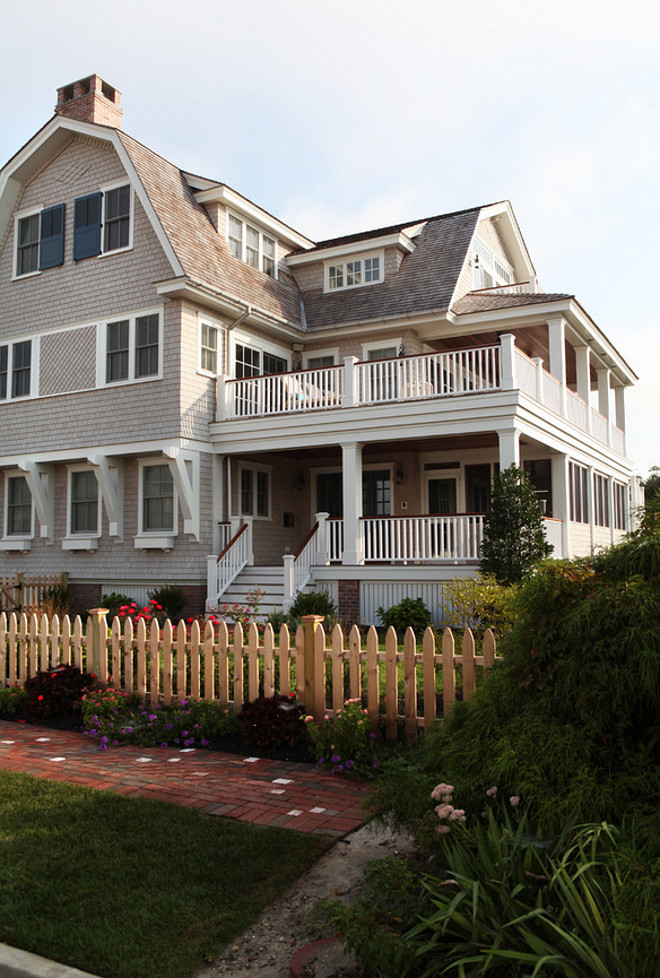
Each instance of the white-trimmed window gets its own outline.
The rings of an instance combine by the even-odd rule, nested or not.
[[[228,212],[227,219],[227,238],[230,249],[234,256],[251,267],[262,272],[271,277],[276,278],[277,274],[276,249],[277,245],[276,240],[268,235],[255,225]]]
[[[206,321],[200,320],[200,330],[199,334],[200,350],[199,370],[203,373],[217,376],[218,366],[218,342],[219,330],[218,326]]]
[[[95,472],[90,469],[72,469],[69,474],[69,535],[81,534],[88,536],[95,536],[100,534],[100,521],[99,488]]]
[[[99,380],[99,386],[159,377],[161,373],[160,314],[155,312],[110,321],[105,324],[105,368],[103,376]]]
[[[36,273],[39,269],[39,244],[40,222],[40,211],[16,218],[16,241],[15,276],[19,277]]]
[[[244,334],[232,334],[234,369],[234,375],[236,379],[258,376],[265,374],[274,374],[286,372],[290,369],[288,359],[280,348],[260,342],[258,347],[255,343],[255,338]]]
[[[34,536],[35,528],[34,505],[26,476],[17,471],[5,473],[4,484],[3,536],[0,540],[0,551],[19,551],[26,552],[31,549],[31,541]]]
[[[132,249],[133,227],[133,194],[130,184],[123,184],[107,185],[98,191],[75,200],[74,206],[73,259],[77,261],[87,258]]]
[[[33,365],[33,346],[31,338],[6,344],[0,345],[0,401],[28,397],[32,395],[32,382],[34,374]]]
[[[240,509],[241,515],[265,519],[269,519],[271,514],[270,485],[270,468],[241,466],[239,486],[240,496]]]
[[[365,286],[383,281],[384,263],[384,257],[382,252],[340,261],[328,262],[325,266],[325,291],[335,291]]]
[[[474,243],[473,260],[473,288],[477,290],[512,284],[514,280],[513,269],[506,260],[498,256],[477,237]]]
[[[175,525],[175,497],[173,477],[168,464],[146,464],[142,466],[141,476],[142,494],[142,513],[141,532],[146,533],[173,533]]]
[[[101,533],[101,510],[98,480],[93,469],[81,466],[69,468],[68,482],[67,536],[62,540],[62,550],[96,550]]]
[[[132,213],[132,195],[130,185],[123,185],[118,187],[106,188],[104,192],[103,247],[103,253],[127,249],[131,247]]]

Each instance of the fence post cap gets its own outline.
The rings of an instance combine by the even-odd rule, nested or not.
[[[88,609],[88,614],[102,615],[106,615],[109,613],[109,609],[100,607],[98,608]]]
[[[304,622],[320,623],[325,621],[325,616],[312,614],[310,615],[303,616],[301,620]]]

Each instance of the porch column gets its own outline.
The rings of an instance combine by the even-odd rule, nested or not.
[[[342,445],[343,520],[344,528],[344,547],[342,561],[343,565],[355,565],[363,563],[362,517],[362,451],[363,445],[359,443],[348,443]]]
[[[610,371],[608,367],[597,369],[598,397],[598,412],[610,422]]]
[[[587,406],[586,419],[586,431],[591,432],[590,382],[590,351],[589,346],[585,345],[575,348],[576,368],[577,394],[585,401]]]
[[[615,413],[616,425],[625,434],[626,427],[625,408],[625,388],[622,386],[618,386],[614,388],[615,394]]]
[[[220,523],[224,518],[223,479],[223,468],[225,456],[213,456],[212,461],[212,549],[214,554],[219,554],[222,549],[220,535]]]
[[[554,555],[559,558],[570,558],[570,503],[569,480],[569,461],[567,455],[552,455],[551,460],[551,475],[553,510],[553,517],[562,520],[562,552]]]
[[[549,363],[550,373],[561,383],[560,396],[560,412],[563,417],[566,413],[566,367],[565,344],[565,322],[562,316],[548,320]]]
[[[316,557],[314,563],[318,565],[327,565],[329,562],[329,553],[328,526],[327,521],[329,517],[329,512],[320,512],[315,514],[315,518],[318,525],[318,543]]]
[[[499,447],[499,456],[500,472],[513,465],[520,467],[520,432],[515,428],[502,431],[498,431]]]
[[[500,383],[502,390],[512,390],[516,388],[515,367],[515,337],[511,334],[503,334],[500,338],[500,370],[501,372]]]

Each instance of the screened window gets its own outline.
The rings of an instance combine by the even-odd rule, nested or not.
[[[257,230],[247,225],[246,230],[245,262],[253,268],[259,268],[259,240],[260,236]]]
[[[32,499],[26,478],[22,476],[13,476],[7,479],[7,536],[25,535],[32,533]]]
[[[588,472],[586,468],[573,463],[569,463],[570,520],[574,522],[589,523],[588,479]]]
[[[70,524],[72,533],[98,533],[98,485],[95,473],[91,471],[73,471],[71,475],[71,517]]]
[[[614,528],[625,531],[627,524],[627,487],[621,483],[613,482]]]
[[[217,374],[217,359],[218,329],[210,324],[201,323],[200,352],[200,366],[203,371],[207,371],[213,374]]]
[[[594,474],[594,520],[596,525],[606,527],[610,525],[609,505],[608,482],[607,477],[598,474]]]
[[[8,387],[8,346],[0,346],[0,400],[7,399]]]
[[[287,361],[282,357],[271,354],[267,352],[263,352],[263,374],[274,374],[286,372],[288,367]]]
[[[130,243],[130,222],[131,196],[130,185],[107,190],[104,195],[104,253],[128,247]]]
[[[143,532],[174,531],[174,488],[172,474],[167,464],[143,466],[143,511],[142,528]]]

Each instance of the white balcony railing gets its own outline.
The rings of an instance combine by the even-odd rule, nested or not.
[[[360,521],[364,544],[364,559],[369,562],[458,561],[478,560],[483,533],[483,515],[476,514],[442,515],[425,515],[402,517],[364,517]],[[343,519],[329,519],[327,523],[328,537],[328,557],[331,562],[341,561],[344,547]]]
[[[623,431],[605,417],[601,424],[588,404],[556,377],[544,369],[541,358],[532,359],[516,347],[514,335],[502,334],[499,345],[370,361],[359,361],[354,357],[344,357],[344,364],[323,368],[237,379],[218,376],[216,421],[220,421],[306,413],[306,412],[455,397],[501,391],[521,390],[549,409],[623,454],[625,448]]]

